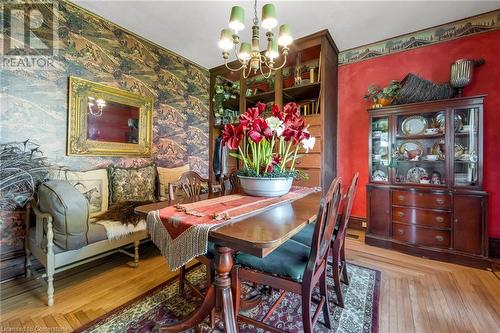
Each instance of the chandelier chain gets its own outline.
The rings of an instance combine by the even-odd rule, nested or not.
[[[254,16],[253,23],[254,25],[258,25],[259,23],[257,11],[257,0],[255,0],[254,3]]]

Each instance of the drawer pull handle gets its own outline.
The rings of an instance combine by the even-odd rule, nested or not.
[[[400,211],[398,213],[399,218],[400,217],[404,217],[405,215],[405,213]]]
[[[444,238],[443,236],[439,235],[434,237],[436,238],[435,239],[439,242],[443,242]]]
[[[403,229],[399,229],[397,230],[398,234],[403,235],[404,234],[404,230]]]
[[[438,198],[434,201],[436,201],[436,203],[441,205],[444,204],[444,199],[440,198]]]
[[[399,195],[398,198],[399,201],[403,201],[405,198],[405,196],[401,195]]]
[[[440,223],[444,222],[444,218],[440,216],[437,216],[435,219],[436,221]]]

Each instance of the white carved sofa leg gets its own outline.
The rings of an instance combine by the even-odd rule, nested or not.
[[[47,219],[47,265],[46,269],[47,275],[47,286],[48,306],[52,306],[54,303],[54,288],[53,283],[55,268],[55,258],[53,246],[53,238],[54,236],[52,226],[52,218]]]

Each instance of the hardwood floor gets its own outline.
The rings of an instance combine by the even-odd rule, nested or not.
[[[391,251],[368,246],[363,243],[363,232],[350,229],[347,243],[347,257],[350,262],[380,270],[382,274],[380,312],[380,332],[479,332],[483,333],[500,332],[500,272],[486,271],[414,257]],[[34,280],[18,279],[0,285],[1,295],[0,312],[1,316],[0,331],[6,331],[10,328],[20,327],[29,332],[29,328],[37,328],[36,332],[68,332],[140,295],[173,276],[173,272],[168,272],[164,259],[152,246],[142,246],[140,267],[135,269],[126,265],[129,259],[120,253],[56,275],[55,305],[49,308],[45,304],[45,292]]]

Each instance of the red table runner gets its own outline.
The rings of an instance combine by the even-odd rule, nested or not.
[[[209,230],[218,227],[235,219],[248,215],[253,215],[274,206],[299,199],[318,190],[317,188],[297,187],[292,187],[291,191],[286,195],[271,198],[250,196],[238,194],[218,197],[187,204],[180,204],[149,212],[147,219],[148,229],[153,241],[167,259],[170,270],[176,270],[194,258],[207,252]]]

